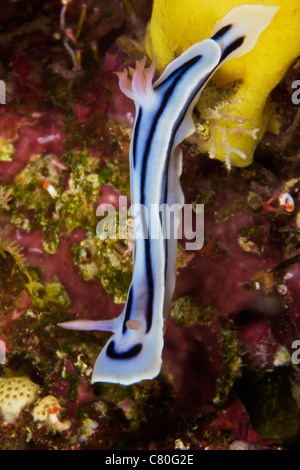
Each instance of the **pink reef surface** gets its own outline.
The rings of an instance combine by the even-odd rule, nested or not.
[[[115,266],[117,273],[106,286],[100,279],[104,269],[88,279],[83,273],[94,253],[89,251],[83,261],[75,261],[74,246],[82,246],[97,225],[96,208],[102,202],[118,207],[119,195],[129,195],[128,149],[134,113],[133,103],[121,93],[115,73],[143,57],[142,37],[151,9],[151,1],[133,0],[123,10],[121,1],[71,1],[64,11],[61,2],[24,2],[0,2],[2,21],[0,40],[0,73],[7,86],[7,103],[0,106],[0,145],[12,145],[13,151],[8,159],[3,159],[4,151],[0,149],[0,187],[11,196],[1,202],[0,259],[2,302],[0,306],[0,339],[6,343],[8,362],[0,367],[0,377],[25,375],[40,385],[42,396],[53,394],[60,402],[64,419],[72,420],[70,428],[59,433],[33,422],[32,415],[24,411],[14,425],[7,425],[0,419],[0,448],[67,449],[105,449],[124,448],[173,449],[177,439],[192,449],[258,449],[299,448],[299,369],[292,361],[293,341],[300,338],[299,170],[297,149],[299,134],[294,122],[299,113],[288,98],[288,85],[299,69],[295,66],[274,94],[283,131],[277,136],[267,135],[257,149],[254,162],[249,168],[227,171],[220,162],[210,160],[187,142],[183,144],[184,164],[181,181],[187,203],[205,203],[204,247],[199,251],[185,252],[183,239],[180,249],[174,303],[166,328],[162,372],[158,378],[128,387],[89,383],[93,364],[108,334],[65,332],[56,327],[57,322],[75,318],[105,319],[115,317],[122,311],[123,303],[116,303],[112,293],[117,286],[126,291],[128,280],[123,273],[124,263]],[[62,217],[55,204],[76,182],[79,194],[91,175],[97,175],[99,186],[83,206],[74,213],[80,222],[68,230],[68,205]],[[39,158],[52,161],[57,174],[44,174],[42,166],[36,168],[36,185],[25,187],[23,196],[16,190],[21,173]],[[70,302],[63,303],[54,296],[39,298],[55,280],[59,282]],[[289,191],[295,206],[291,213],[279,203],[278,195]],[[45,250],[45,240],[55,229],[60,241],[54,250]],[[84,151],[91,169],[72,166],[72,161]],[[50,178],[59,196],[49,196],[48,205],[42,205]],[[33,292],[28,275],[37,282]],[[31,441],[23,430],[31,428]],[[33,204],[25,203],[32,192]]]

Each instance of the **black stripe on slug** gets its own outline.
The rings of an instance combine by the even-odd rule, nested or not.
[[[142,110],[140,107],[139,112],[139,113],[137,117],[135,127],[133,139],[133,165],[135,169],[136,163],[136,149],[138,136],[140,123],[141,121],[142,114]]]
[[[240,47],[243,43],[245,39],[245,36],[243,36],[237,39],[233,42],[223,51],[220,61],[220,63],[225,60],[226,57],[231,53]]]
[[[160,88],[161,86],[165,85],[168,81],[172,80],[175,75],[179,73],[181,73],[176,78],[174,81],[176,80],[176,82],[181,78],[182,74],[183,73],[191,66],[193,66],[198,60],[202,58],[202,57],[201,53],[200,55],[196,56],[183,64],[172,72],[167,78],[154,88],[156,90]]]
[[[146,332],[147,334],[150,330],[152,325],[152,310],[154,294],[154,286],[153,279],[151,262],[150,245],[150,241],[149,239],[145,239],[145,243],[146,263],[146,268],[148,284],[148,294],[149,292],[146,319]]]
[[[106,351],[106,355],[111,358],[114,359],[129,359],[138,355],[142,349],[142,344],[137,344],[131,348],[127,351],[120,353],[118,353],[115,349],[115,342],[111,341],[108,346]]]
[[[223,27],[218,31],[216,32],[214,36],[211,37],[211,39],[215,40],[220,38],[225,34],[232,28],[232,24],[228,24],[230,25],[227,25]]]
[[[126,324],[130,317],[132,305],[132,298],[133,294],[132,293],[133,290],[132,285],[129,290],[127,303],[126,306],[126,310],[123,324],[122,331],[123,335],[126,332],[127,328]]]

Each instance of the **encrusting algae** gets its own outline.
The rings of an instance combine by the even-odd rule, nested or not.
[[[255,47],[244,56],[230,60],[215,74],[214,78],[221,90],[217,95],[217,100],[209,96],[211,86],[204,92],[197,107],[203,119],[208,122],[210,137],[201,143],[201,147],[208,151],[211,157],[226,163],[227,167],[233,165],[243,167],[252,164],[254,150],[266,131],[278,132],[279,125],[275,118],[275,105],[270,98],[270,93],[283,78],[288,68],[300,54],[299,28],[300,24],[300,6],[297,0],[286,1],[282,0],[250,1],[251,4],[279,7],[271,24],[261,35]],[[211,36],[215,23],[222,18],[234,7],[245,4],[242,0],[228,0],[222,3],[215,0],[204,0],[200,2],[195,0],[154,0],[152,15],[146,36],[146,50],[152,61],[156,56],[159,73],[176,57],[193,44]],[[207,101],[211,101],[211,110],[207,110]]]

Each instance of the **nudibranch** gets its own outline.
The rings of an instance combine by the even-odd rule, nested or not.
[[[205,141],[199,125],[199,135],[193,138],[200,149],[208,152],[210,156],[226,163],[227,167],[231,165],[243,167],[252,163],[255,149],[266,130],[277,134],[280,129],[280,122],[276,116],[276,106],[269,94],[283,78],[288,68],[300,54],[299,30],[300,26],[300,0],[251,0],[250,4],[281,7],[272,23],[262,34],[256,47],[247,55],[228,62],[217,72],[213,79],[217,85],[218,94],[212,95],[208,88],[197,105],[198,115],[203,116],[199,123],[204,125]],[[154,0],[151,18],[146,35],[146,51],[150,58],[156,57],[159,73],[178,55],[195,43],[207,37],[216,21],[224,16],[232,8],[248,2],[244,0]],[[207,101],[212,111],[207,110]]]
[[[152,85],[155,68],[154,63],[149,69],[145,69],[145,60],[137,64],[131,80],[126,69],[119,77],[120,87],[127,96],[135,101],[136,115],[130,150],[131,194],[131,202],[133,206],[140,207],[140,216],[134,219],[134,265],[133,276],[124,310],[119,317],[111,320],[99,321],[78,320],[59,324],[64,328],[84,330],[94,330],[109,331],[113,334],[97,358],[91,382],[112,382],[127,385],[146,379],[152,379],[159,374],[162,362],[164,320],[169,311],[175,284],[175,271],[177,244],[176,228],[179,220],[174,219],[175,231],[167,231],[169,237],[164,236],[164,228],[169,226],[167,207],[177,204],[182,207],[184,200],[180,184],[182,161],[182,154],[179,144],[195,130],[192,112],[202,90],[210,77],[226,60],[246,53],[253,48],[260,34],[270,23],[277,10],[272,7],[244,6],[233,9],[214,29],[211,38],[195,44],[168,65],[158,80]],[[151,213],[151,219],[146,216]]]

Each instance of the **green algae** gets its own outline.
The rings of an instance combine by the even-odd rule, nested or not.
[[[214,403],[219,406],[222,406],[227,400],[234,384],[238,378],[242,376],[242,368],[241,345],[237,333],[228,325],[222,329],[220,336],[222,349],[224,371],[222,376],[216,380],[217,389],[217,393],[214,399]]]
[[[103,287],[108,293],[112,294],[115,303],[124,303],[126,299],[128,290],[132,276],[132,257],[130,253],[124,254],[127,245],[109,239],[101,241],[96,235],[95,237],[85,239],[79,244],[73,244],[71,251],[73,255],[75,264],[79,267],[80,274],[84,280],[99,279]]]
[[[68,236],[78,227],[84,228],[87,237],[78,245],[74,244],[71,251],[82,278],[86,280],[99,279],[105,290],[113,295],[115,302],[120,303],[125,301],[132,274],[132,255],[127,251],[128,245],[126,241],[116,240],[101,240],[92,234],[96,232],[96,228],[99,221],[96,215],[96,203],[102,183],[108,181],[120,187],[126,183],[129,189],[128,176],[128,163],[123,162],[123,170],[117,171],[117,161],[111,161],[105,166],[99,169],[99,159],[90,155],[85,151],[79,152],[68,152],[65,157],[67,171],[56,165],[55,157],[50,155],[44,157],[37,155],[32,158],[24,170],[17,175],[14,183],[3,190],[2,199],[7,214],[16,228],[29,230],[35,228],[43,229],[43,248],[48,254],[55,254],[59,248],[60,238]],[[45,300],[38,301],[42,288],[32,280],[27,283],[35,302],[42,304]],[[49,295],[52,286],[48,285],[42,296]],[[48,183],[55,189],[54,193],[47,191]]]
[[[54,156],[43,157],[39,155],[34,157],[28,164],[25,169],[16,176],[15,181],[9,188],[11,193],[12,201],[10,209],[11,219],[15,227],[28,230],[35,228],[42,228],[45,238],[44,247],[46,252],[53,253],[59,248],[59,237],[69,235],[77,227],[81,226],[89,230],[94,230],[96,223],[95,211],[93,206],[99,191],[100,186],[97,173],[99,163],[98,159],[88,156],[86,152],[75,153],[65,156],[71,170],[66,189],[64,185],[66,181],[66,171],[57,166]],[[46,189],[50,186],[54,188],[52,192]]]
[[[124,386],[113,384],[98,383],[93,387],[96,394],[107,404],[107,415],[111,415],[114,412],[118,412],[118,422],[124,421],[124,425],[134,437],[134,444],[136,448],[144,449],[150,434],[154,441],[158,441],[166,438],[171,446],[175,440],[178,430],[177,426],[174,426],[174,416],[172,409],[176,396],[176,392],[167,374],[163,371],[158,377],[151,381],[147,380],[128,386]]]
[[[0,161],[12,161],[14,153],[15,152],[13,144],[10,142],[9,142],[2,138],[0,138]]]
[[[29,267],[27,260],[22,251],[22,248],[17,241],[11,239],[7,223],[4,218],[0,218],[0,222],[2,223],[2,227],[0,230],[0,257],[2,257],[0,264],[3,268],[9,265],[8,255],[12,258],[15,264],[15,268],[19,270],[21,275],[20,282],[23,288],[25,288],[28,293],[33,305],[41,308],[45,307],[48,303],[54,302],[68,308],[70,304],[69,298],[63,286],[57,277],[53,277],[52,282],[43,282],[41,274],[37,268]]]
[[[9,233],[9,229],[6,220],[0,216],[0,223],[2,226],[0,229],[0,255],[6,259],[8,254],[13,258],[20,271],[25,272],[27,271],[27,260],[22,252],[22,248],[17,241],[11,239]]]
[[[5,251],[2,243],[2,253],[0,253],[0,283],[2,300],[0,308],[0,323],[1,331],[9,345],[9,350],[6,355],[6,363],[0,368],[0,372],[6,376],[14,376],[23,375],[36,377],[40,380],[49,380],[58,360],[56,350],[59,346],[59,339],[57,333],[57,323],[66,320],[66,315],[70,302],[64,288],[57,278],[53,277],[52,282],[45,282],[42,278],[40,271],[36,268],[29,267],[16,242],[11,240],[6,233]]]
[[[35,307],[44,308],[48,304],[53,302],[67,308],[70,306],[70,300],[63,286],[55,275],[51,282],[43,283],[36,270],[30,269],[31,270],[26,272],[27,281],[25,282],[25,286]]]
[[[2,326],[9,312],[14,309],[16,305],[24,287],[24,276],[23,272],[19,267],[17,263],[12,254],[8,252],[4,253],[0,253],[0,284],[1,294],[0,317],[0,325]]]
[[[247,371],[243,375],[238,385],[239,392],[242,400],[250,417],[251,422],[260,435],[270,439],[285,439],[296,435],[299,427],[299,416],[297,404],[292,394],[289,378],[291,368],[284,366],[278,367],[271,371],[261,371],[257,373]]]
[[[184,296],[174,300],[170,314],[173,321],[182,327],[189,327],[195,325],[208,325],[214,322],[216,315],[216,311],[212,307],[208,306],[202,305],[196,297],[190,296]]]
[[[69,384],[68,393],[68,399],[71,401],[75,401],[77,397],[77,389],[80,379],[81,378],[77,375],[69,373],[65,371],[64,371],[62,375],[63,378],[67,380]]]

